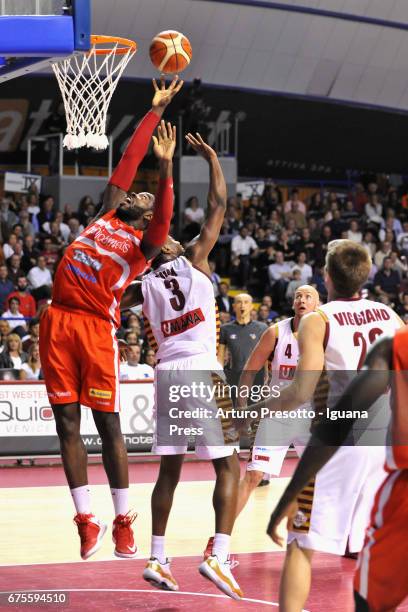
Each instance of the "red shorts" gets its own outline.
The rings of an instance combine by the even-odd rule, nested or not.
[[[113,412],[119,412],[119,354],[114,325],[108,321],[95,316],[62,309],[58,306],[51,305],[42,315],[40,323],[40,347],[41,365],[44,375],[48,396],[51,404],[64,404],[78,402],[95,410]]]
[[[398,470],[391,473],[381,486],[376,495],[364,546],[360,554],[358,566],[354,581],[354,588],[368,603],[370,612],[381,612],[396,608],[408,595],[408,470]]]

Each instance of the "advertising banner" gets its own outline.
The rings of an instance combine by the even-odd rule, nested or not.
[[[59,454],[59,445],[53,416],[44,383],[24,383],[0,383],[0,456]],[[120,384],[121,403],[121,426],[128,451],[150,451],[153,438],[153,383],[149,381],[144,382],[124,382]],[[82,407],[81,426],[81,433],[88,452],[101,453],[101,441],[96,429],[90,408]]]

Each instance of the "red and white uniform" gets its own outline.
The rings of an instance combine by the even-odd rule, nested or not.
[[[282,437],[282,444],[271,446],[266,443],[270,435],[276,435],[277,422],[269,419],[262,419],[259,425],[251,455],[251,459],[247,466],[247,471],[258,471],[279,476],[283,462],[289,447],[293,444],[298,455],[300,455],[309,437],[309,425],[307,421],[294,420],[285,426]],[[299,355],[297,335],[293,328],[294,317],[276,323],[273,327],[275,334],[275,345],[269,359],[271,372],[270,387],[277,386],[281,389],[290,384],[297,366]],[[310,404],[306,404],[303,408],[310,409]]]
[[[370,437],[365,444],[361,437],[358,446],[342,446],[335,455],[319,472],[314,481],[307,486],[298,497],[299,510],[288,533],[288,543],[296,539],[301,547],[337,554],[344,554],[348,542],[350,552],[359,552],[363,546],[365,529],[369,521],[370,512],[375,494],[386,475],[383,468],[385,459],[386,421],[389,417],[389,395],[381,397],[372,409],[378,418],[368,426],[372,429],[383,429],[384,446],[370,446]],[[316,413],[332,406],[344,391],[352,376],[363,364],[368,348],[382,334],[393,335],[402,323],[391,308],[382,304],[364,299],[334,300],[322,306],[318,311],[326,323],[325,352],[325,367],[321,381],[322,385],[318,385],[314,406]]]
[[[390,473],[376,494],[364,545],[359,558],[358,566],[354,581],[354,588],[368,603],[370,611],[375,612],[396,609],[408,595],[408,415],[407,403],[408,393],[408,328],[405,327],[396,332],[393,342],[393,383],[392,412],[390,430],[392,446],[387,447],[386,469]]]
[[[52,404],[77,402],[98,410],[119,411],[118,351],[115,333],[120,323],[119,305],[123,293],[132,280],[146,269],[147,262],[139,246],[144,234],[123,222],[111,211],[86,228],[67,249],[58,267],[55,277],[52,303],[41,319],[40,348],[42,365],[49,398]]]

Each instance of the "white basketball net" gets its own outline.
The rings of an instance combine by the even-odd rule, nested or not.
[[[64,60],[52,64],[61,92],[65,109],[67,124],[67,131],[63,143],[66,148],[73,149],[86,146],[101,150],[106,149],[109,143],[106,133],[106,122],[108,107],[119,80],[126,66],[135,53],[137,49],[130,47],[122,54],[116,53],[119,42],[102,55],[95,53],[96,45],[94,44],[89,52],[79,55],[74,55]]]

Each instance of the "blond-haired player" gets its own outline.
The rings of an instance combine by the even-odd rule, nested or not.
[[[270,385],[277,383],[281,389],[288,384],[293,377],[298,362],[299,354],[297,335],[299,325],[302,317],[317,308],[319,304],[319,295],[316,289],[309,285],[303,285],[296,290],[293,301],[294,316],[279,322],[267,329],[251,353],[246,363],[240,379],[240,387],[252,388],[254,376],[269,359],[271,371]],[[260,483],[264,473],[277,476],[280,472],[287,451],[292,442],[299,455],[299,447],[304,446],[306,440],[301,441],[298,436],[288,437],[286,443],[279,446],[270,446],[261,444],[262,428],[267,423],[263,420],[259,426],[247,467],[245,476],[240,483],[237,511],[238,515],[247,502],[252,492]]]
[[[282,391],[279,399],[267,400],[270,409],[291,410],[311,399],[314,393],[321,388],[324,374],[326,391],[325,405],[330,409],[344,389],[352,373],[360,369],[370,345],[382,334],[391,334],[404,324],[390,307],[359,297],[359,291],[367,280],[371,267],[371,259],[363,247],[349,240],[337,240],[330,243],[326,257],[325,282],[328,292],[329,302],[303,318],[298,330],[299,361],[292,383]],[[287,552],[280,585],[280,609],[286,612],[299,612],[303,609],[309,593],[311,581],[311,561],[314,550],[329,553],[344,554],[352,523],[355,524],[356,512],[360,515],[360,533],[354,533],[353,552],[361,550],[375,492],[385,476],[384,469],[385,447],[343,446],[298,497],[298,512],[289,527]],[[388,396],[382,396],[378,410],[389,405]],[[268,526],[268,534],[274,533],[275,523]],[[319,403],[323,406],[323,398],[320,392]]]

